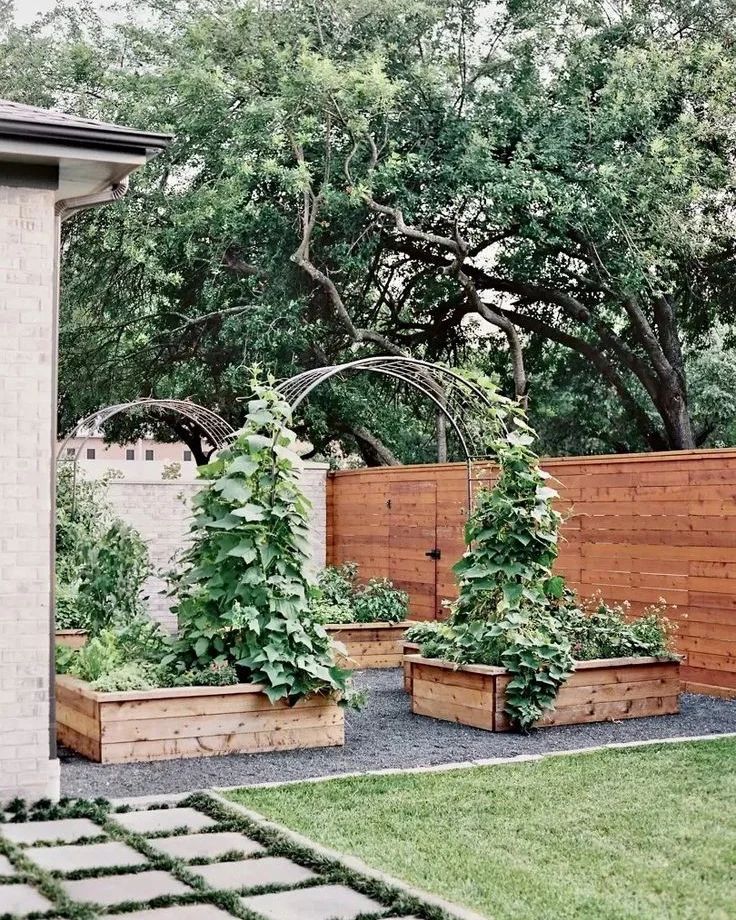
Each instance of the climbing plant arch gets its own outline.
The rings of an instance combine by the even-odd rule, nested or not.
[[[367,371],[389,377],[409,385],[429,399],[444,416],[457,436],[464,453],[468,471],[468,497],[470,506],[472,499],[473,461],[494,459],[494,451],[488,447],[497,437],[507,434],[518,408],[514,402],[498,395],[491,396],[479,385],[449,368],[412,358],[396,356],[375,356],[335,365],[331,365],[302,372],[278,384],[277,388],[294,412],[316,387],[336,377]],[[489,433],[488,425],[495,425],[497,430]]]
[[[186,418],[195,423],[215,449],[221,448],[236,433],[231,425],[213,411],[188,400],[142,398],[133,401],[111,405],[97,410],[78,422],[65,437],[57,453],[57,461],[67,460],[74,463],[75,477],[78,458],[84,445],[91,436],[88,432],[103,425],[114,416],[124,413],[141,412],[164,415],[174,413]],[[67,457],[67,450],[69,443],[81,435],[83,439],[79,449],[74,452],[74,457]]]

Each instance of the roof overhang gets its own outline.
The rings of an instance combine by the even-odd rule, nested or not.
[[[130,174],[166,148],[172,140],[170,135],[140,132],[112,125],[80,119],[67,119],[49,111],[45,122],[43,110],[34,109],[31,118],[15,117],[0,113],[0,175],[3,162],[33,166],[55,166],[58,170],[57,202],[97,194],[111,187],[123,184]]]

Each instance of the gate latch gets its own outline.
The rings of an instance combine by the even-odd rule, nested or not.
[[[441,557],[441,550],[436,547],[431,550],[425,553],[425,557],[426,556],[434,560],[439,560]]]

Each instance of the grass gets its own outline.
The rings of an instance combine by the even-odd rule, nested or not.
[[[371,865],[498,920],[585,918],[599,920],[731,920],[736,914],[736,738],[707,742],[683,743],[550,758],[537,762],[435,773],[361,777],[232,792],[229,797],[328,846],[357,855]]]

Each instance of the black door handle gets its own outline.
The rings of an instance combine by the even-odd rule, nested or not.
[[[431,550],[425,553],[425,556],[438,561],[441,557],[441,550],[435,547]]]

